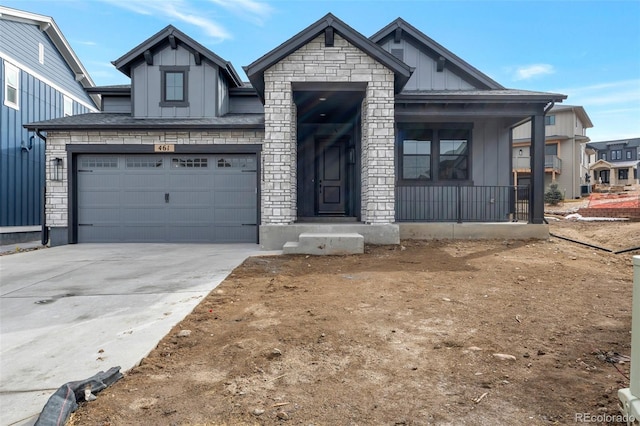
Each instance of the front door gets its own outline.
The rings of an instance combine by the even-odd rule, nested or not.
[[[316,140],[316,177],[315,181],[316,185],[317,214],[321,215],[342,216],[346,215],[347,162],[345,158],[349,139],[345,137],[339,138],[321,137]]]

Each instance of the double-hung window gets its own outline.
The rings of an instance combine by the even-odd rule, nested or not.
[[[189,66],[160,66],[161,76],[161,99],[160,106],[171,106],[184,107],[189,106],[188,97],[188,76]]]
[[[4,104],[7,106],[17,110],[19,109],[19,92],[20,94],[19,85],[20,81],[19,80],[20,73],[18,68],[14,66],[7,62],[4,62]]]
[[[470,128],[460,129],[434,128],[427,128],[423,125],[417,125],[407,124],[399,129],[400,140],[399,149],[399,174],[404,183],[420,185],[429,182],[458,182],[470,180],[469,166]]]

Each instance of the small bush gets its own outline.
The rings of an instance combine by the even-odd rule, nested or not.
[[[563,201],[564,197],[562,193],[558,188],[558,183],[551,183],[548,189],[544,195],[544,199],[545,203],[552,205],[556,205]]]

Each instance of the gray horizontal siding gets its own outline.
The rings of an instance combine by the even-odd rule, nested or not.
[[[45,156],[44,144],[39,138],[22,127],[26,123],[57,118],[63,116],[63,94],[29,74],[20,71],[20,110],[15,110],[4,105],[4,83],[0,87],[0,226],[31,226],[41,224],[42,196],[44,185]],[[80,114],[90,112],[87,108],[74,101],[73,112]],[[4,65],[0,69],[0,81],[4,81]],[[31,149],[22,149],[22,145]]]
[[[56,84],[78,98],[92,105],[92,101],[83,88],[75,79],[75,75],[46,34],[40,31],[36,25],[11,21],[0,19],[0,49],[8,55]],[[44,57],[44,64],[39,63],[39,43],[43,44],[45,52]]]
[[[102,100],[102,113],[132,113],[131,98],[129,97],[111,97],[103,95]]]
[[[264,107],[258,97],[248,96],[231,96],[230,99],[229,113],[248,114],[256,113],[259,114],[264,114]]]

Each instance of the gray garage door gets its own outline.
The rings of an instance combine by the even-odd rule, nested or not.
[[[244,154],[224,155],[80,155],[77,160],[78,242],[257,242],[257,203],[256,156]]]

